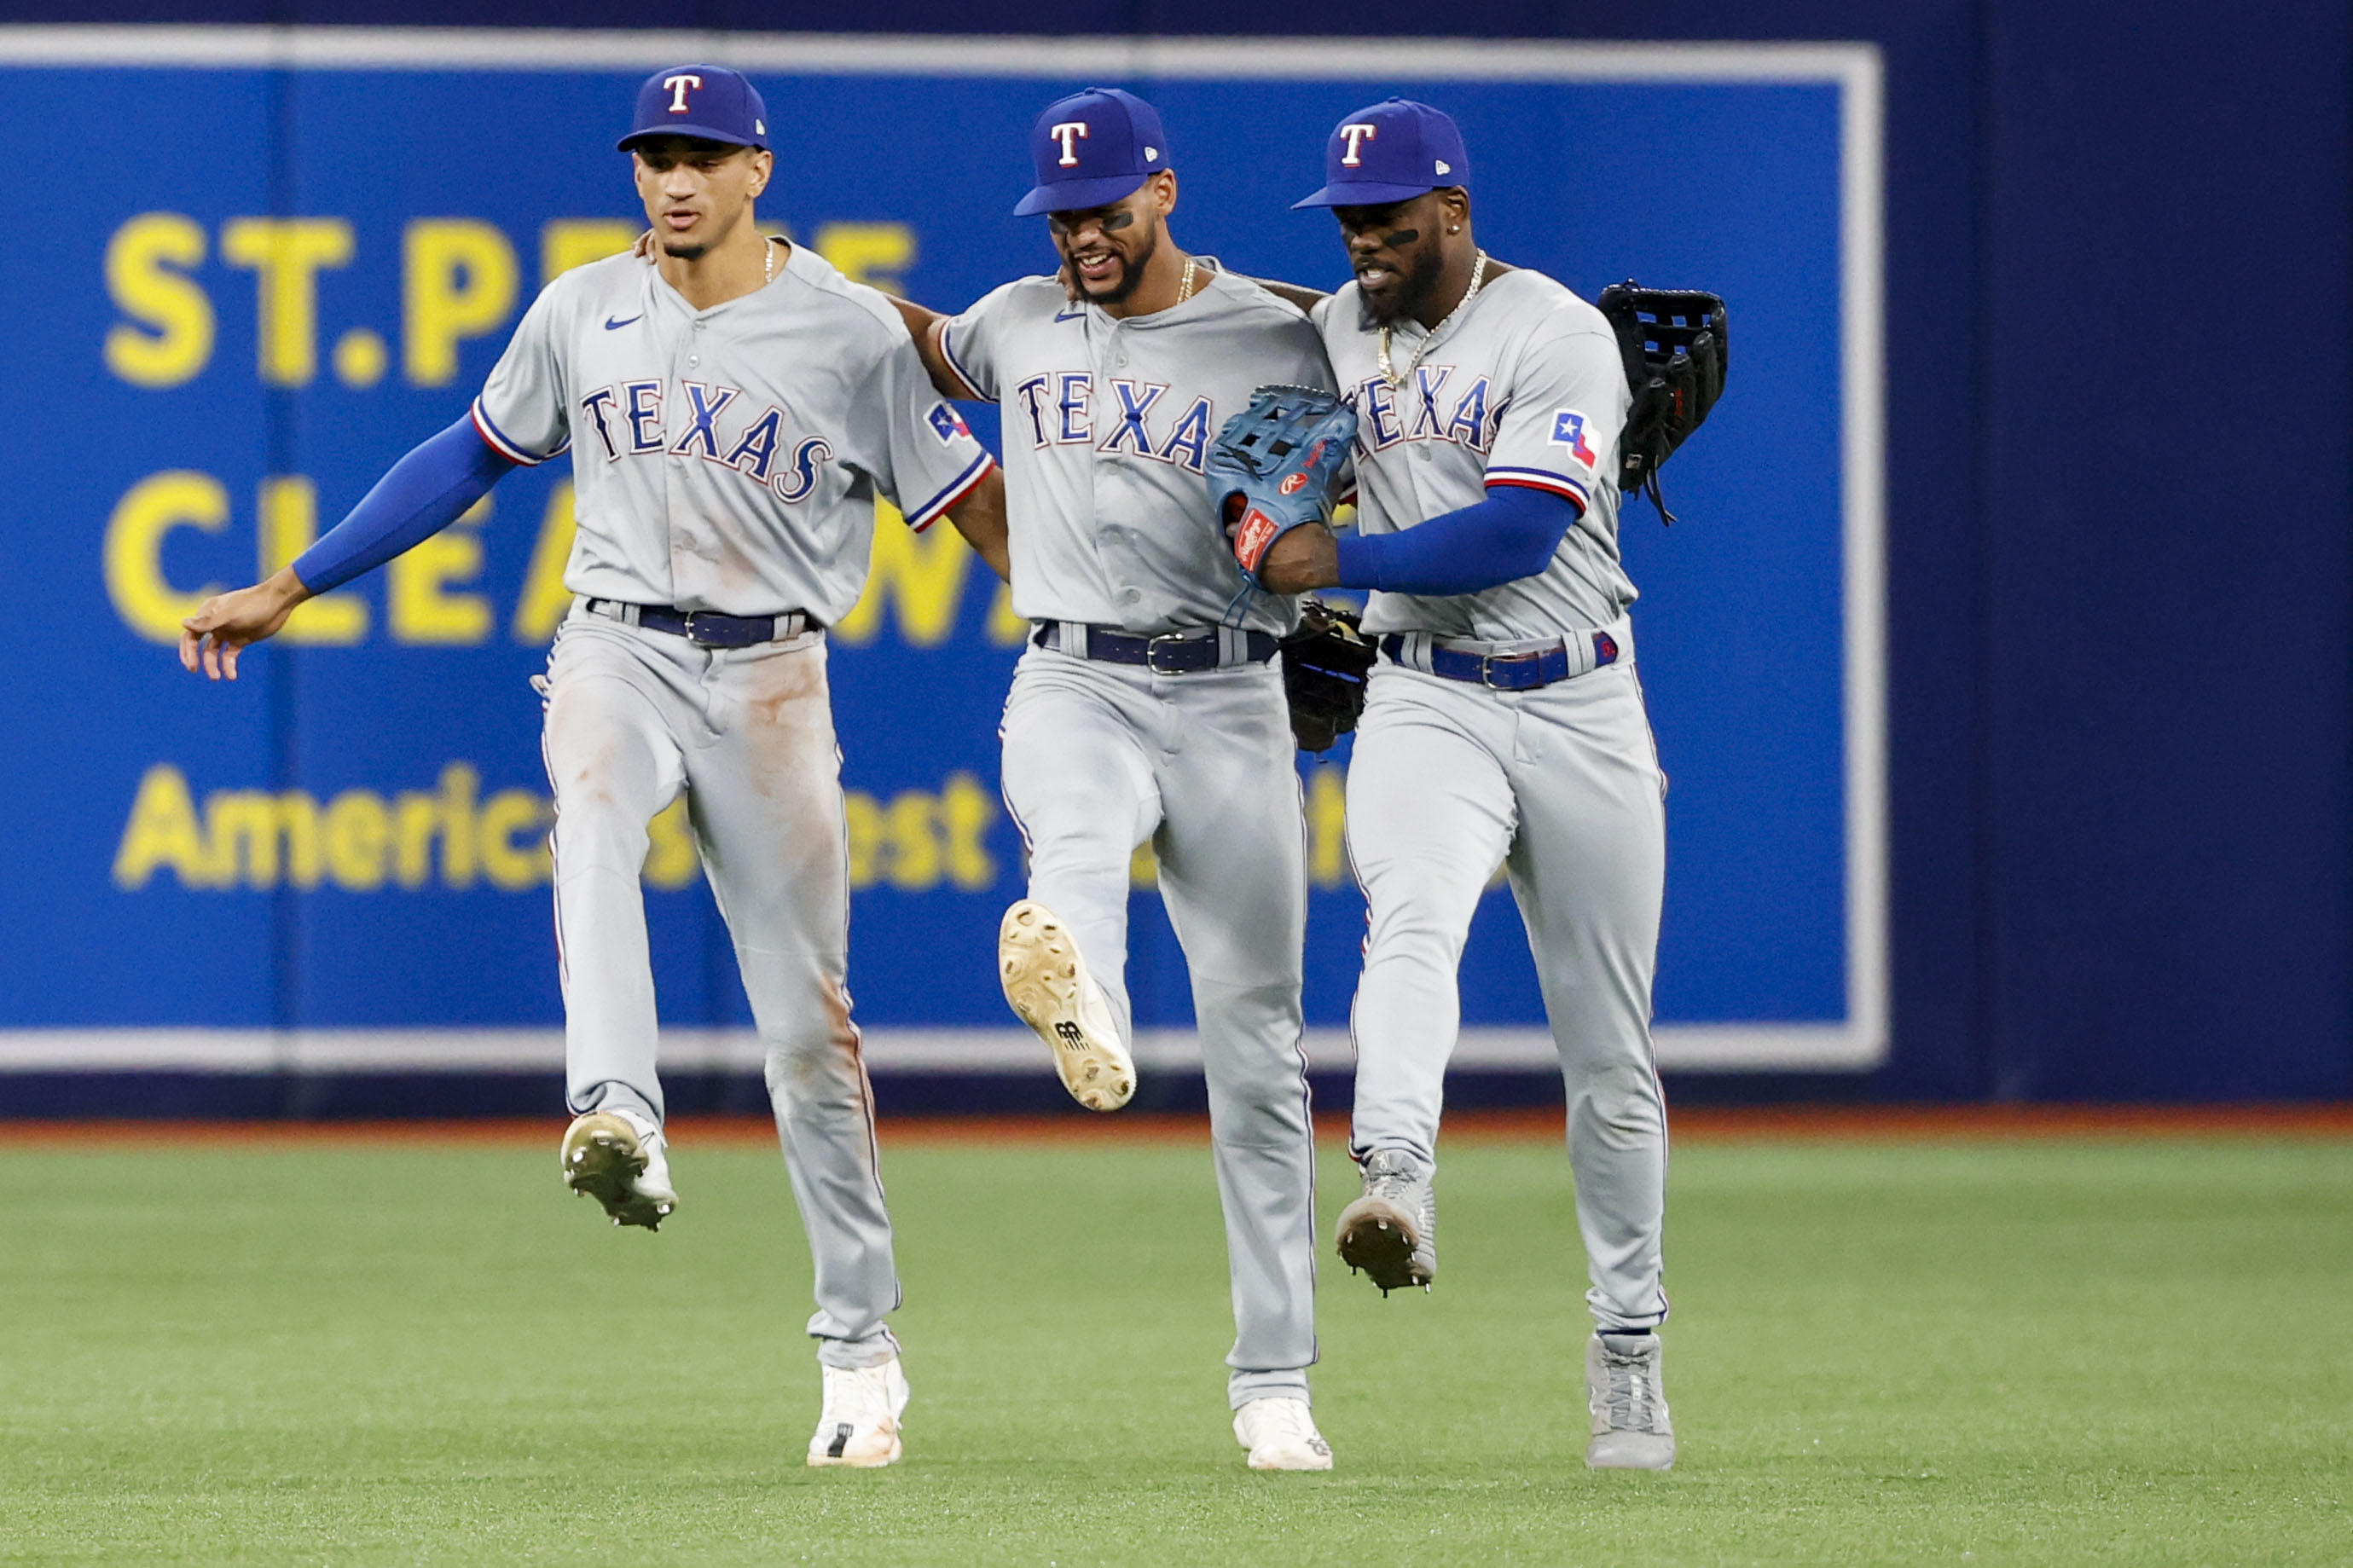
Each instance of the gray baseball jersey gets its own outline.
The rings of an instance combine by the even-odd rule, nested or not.
[[[893,307],[873,289],[849,280],[810,248],[794,246],[769,286],[699,312],[645,260],[625,254],[571,270],[550,284],[528,310],[473,407],[483,439],[513,461],[536,464],[573,446],[577,533],[565,584],[583,596],[749,616],[804,611],[827,626],[839,623],[855,605],[868,574],[876,493],[893,499],[912,526],[924,528],[978,483],[992,463],[952,406],[938,398]]]
[[[1638,596],[1620,561],[1614,452],[1631,400],[1611,327],[1597,309],[1550,278],[1521,268],[1490,281],[1433,335],[1409,320],[1393,331],[1391,363],[1407,379],[1394,390],[1378,371],[1378,331],[1366,323],[1353,282],[1316,307],[1314,316],[1346,399],[1357,411],[1358,529],[1368,534],[1389,533],[1480,501],[1490,486],[1527,486],[1566,497],[1581,513],[1543,573],[1472,594],[1439,597],[1376,591],[1366,609],[1367,631],[1418,631],[1493,643],[1550,638],[1611,624]]]
[[[1225,623],[1284,632],[1296,619],[1291,601],[1255,593],[1228,616],[1244,584],[1207,500],[1202,471],[1208,447],[1224,420],[1243,410],[1257,385],[1278,383],[1336,389],[1317,331],[1300,311],[1251,281],[1217,270],[1185,302],[1144,316],[1115,319],[1092,303],[1072,304],[1058,279],[1034,276],[1002,286],[944,325],[943,353],[974,394],[1002,407],[1015,612],[1027,619],[1083,622],[1146,634]]]

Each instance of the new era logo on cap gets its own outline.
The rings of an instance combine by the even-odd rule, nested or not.
[[[1448,115],[1424,103],[1392,98],[1345,118],[1327,139],[1325,187],[1294,204],[1294,207],[1377,205],[1407,199],[1435,188],[1469,186],[1470,161],[1459,129]]]
[[[1030,141],[1036,184],[1014,209],[1018,216],[1092,208],[1120,200],[1167,164],[1167,142],[1156,110],[1141,99],[1118,89],[1091,89],[1049,104],[1033,127]]]

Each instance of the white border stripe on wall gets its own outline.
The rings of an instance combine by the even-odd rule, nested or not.
[[[1867,1070],[1885,1059],[1890,1037],[1884,609],[1883,68],[1873,44],[1669,44],[1395,39],[1032,37],[500,29],[121,26],[0,26],[0,66],[343,69],[649,69],[696,56],[723,56],[742,68],[779,74],[1346,80],[1827,82],[1841,88],[1843,700],[1848,1019],[1841,1024],[1664,1026],[1656,1032],[1661,1065],[1681,1070]],[[324,1031],[287,1033],[170,1030],[0,1032],[0,1071],[19,1061],[51,1060],[72,1041],[110,1059],[198,1064],[228,1058],[297,1068],[349,1050],[366,1057],[414,1047],[432,1060],[435,1041],[539,1040],[543,1032]],[[891,1068],[890,1052],[949,1066],[1028,1038],[1017,1031],[871,1031],[876,1067]],[[1465,1030],[1460,1065],[1520,1065],[1549,1058],[1543,1030]],[[665,1037],[729,1038],[725,1031]]]
[[[37,1030],[0,1032],[0,1076],[28,1073],[358,1074],[460,1072],[561,1073],[565,1063],[563,1032],[553,1029],[292,1031],[134,1028],[116,1030]],[[879,1073],[1052,1076],[1051,1062],[1034,1035],[1023,1029],[866,1030],[863,1049],[870,1068]],[[659,1050],[666,1073],[760,1072],[763,1048],[750,1029],[664,1029]],[[1557,1069],[1552,1037],[1542,1029],[1472,1027],[1463,1030],[1451,1066],[1464,1071],[1545,1071]],[[1754,1027],[1679,1032],[1677,1067],[1688,1070],[1752,1068],[1760,1052]],[[1193,1031],[1164,1029],[1140,1032],[1134,1053],[1147,1073],[1198,1073],[1202,1058]],[[1800,1028],[1767,1045],[1774,1066],[1784,1069],[1845,1065],[1818,1057],[1822,1031]],[[1353,1068],[1352,1046],[1345,1029],[1309,1029],[1303,1041],[1313,1070],[1340,1072]]]

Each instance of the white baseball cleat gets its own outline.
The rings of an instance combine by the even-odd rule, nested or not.
[[[1235,1412],[1233,1425],[1237,1439],[1249,1450],[1248,1466],[1256,1470],[1329,1471],[1334,1466],[1333,1452],[1314,1425],[1308,1403],[1298,1398],[1279,1396],[1250,1400]]]
[[[902,1458],[901,1420],[911,1393],[897,1356],[877,1365],[858,1370],[822,1366],[823,1401],[819,1420],[809,1443],[807,1462],[811,1467],[881,1468]]]
[[[596,1197],[617,1226],[641,1226],[652,1231],[679,1205],[667,1166],[665,1140],[661,1130],[640,1113],[626,1109],[581,1114],[569,1126],[560,1147],[562,1177],[575,1194]]]
[[[1008,908],[1000,926],[998,963],[1004,994],[1013,1011],[1048,1044],[1065,1088],[1086,1109],[1107,1112],[1121,1109],[1134,1092],[1135,1074],[1132,1058],[1120,1039],[1109,1005],[1089,973],[1073,937],[1050,909],[1037,900],[1022,900]]]
[[[1588,1468],[1665,1470],[1674,1463],[1676,1447],[1661,1375],[1662,1348],[1657,1335],[1597,1332],[1588,1342],[1586,1363],[1587,1384],[1592,1420],[1587,1459]]]

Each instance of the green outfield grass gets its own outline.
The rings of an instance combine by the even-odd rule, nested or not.
[[[1672,1475],[1593,1475],[1582,1468],[1581,1303],[1565,1160],[1551,1143],[1463,1143],[1444,1155],[1440,1289],[1388,1299],[1327,1265],[1316,1409],[1340,1467],[1332,1476],[1253,1476],[1229,1436],[1220,1360],[1230,1335],[1220,1236],[1206,1149],[1165,1143],[885,1147],[908,1300],[898,1320],[913,1390],[904,1465],[887,1472],[813,1472],[799,1462],[816,1405],[804,1247],[773,1152],[687,1145],[674,1158],[685,1207],[664,1235],[615,1232],[557,1187],[552,1123],[545,1148],[39,1150],[0,1153],[0,1562],[849,1563],[2343,1563],[2353,1559],[2353,1143],[2210,1141],[1682,1146],[1672,1170],[1668,1378],[1683,1457]],[[1321,1206],[1328,1226],[1346,1171],[1329,1154]]]

